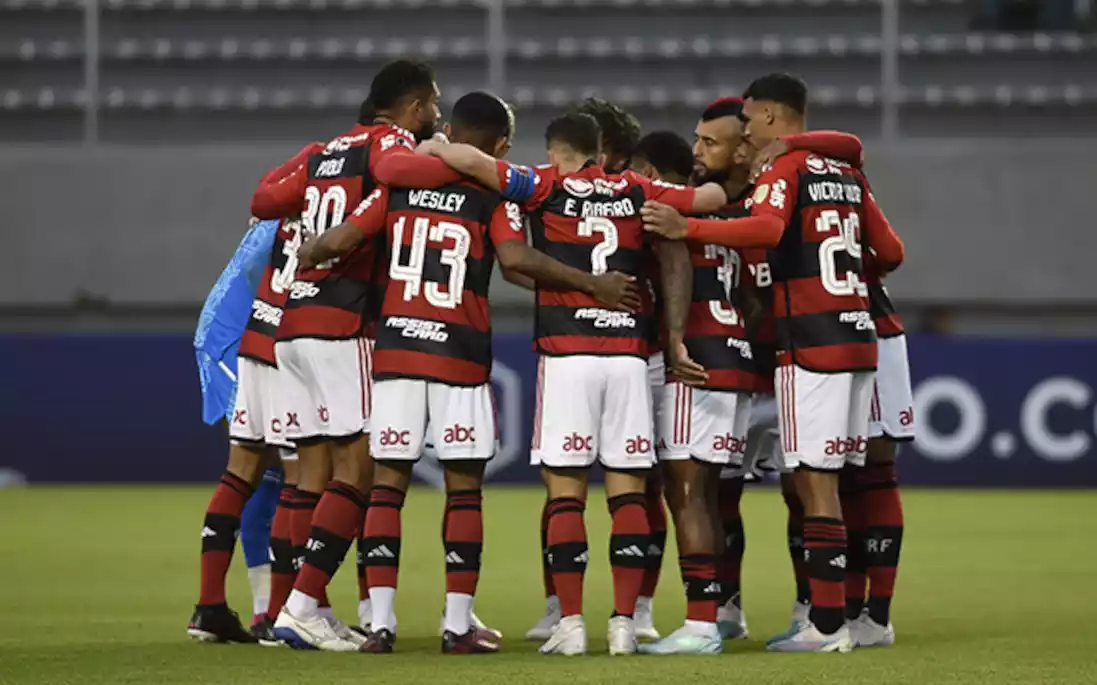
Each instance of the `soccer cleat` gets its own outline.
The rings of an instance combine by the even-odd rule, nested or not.
[[[784,640],[800,631],[804,625],[810,621],[809,617],[811,605],[795,601],[793,607],[791,622],[789,627],[783,632],[772,637],[767,640],[767,645],[776,642]]]
[[[243,627],[238,615],[223,604],[218,605],[197,605],[188,625],[187,633],[191,638],[206,642],[222,642],[252,644],[258,643],[256,637]]]
[[[283,643],[275,637],[273,632],[274,624],[265,614],[257,615],[249,631],[257,640],[260,645],[266,647],[271,647],[282,646]]]
[[[567,656],[584,655],[587,650],[587,635],[582,615],[575,615],[562,618],[557,622],[550,637],[538,650],[543,654],[561,654]]]
[[[660,640],[660,635],[653,623],[653,615],[652,598],[648,597],[638,597],[635,607],[633,622],[637,639]]]
[[[501,640],[503,636],[501,631],[491,628],[485,625],[473,611],[470,615],[470,622],[473,628],[484,634],[489,640],[494,641]],[[438,636],[443,636],[447,632],[445,628],[445,619],[443,615],[440,624]]]
[[[725,604],[719,607],[717,614],[717,627],[722,639],[748,639],[749,632],[744,612],[730,600]]]
[[[441,650],[443,654],[475,654],[496,653],[500,651],[500,645],[489,638],[490,633],[475,627],[471,627],[464,635],[458,635],[450,631],[443,631]]]
[[[886,625],[882,625],[872,620],[866,608],[858,618],[847,623],[851,637],[856,647],[884,647],[893,645],[895,641],[895,634],[893,626],[890,622]]]
[[[561,619],[561,614],[559,602],[557,597],[553,596],[548,598],[544,615],[538,621],[525,635],[525,639],[530,640],[549,640],[554,633],[555,626]]]
[[[370,631],[370,627],[372,622],[372,603],[367,600],[359,602],[358,617],[358,628],[351,626],[351,629],[363,635],[368,635]]]
[[[769,651],[788,652],[836,652],[845,653],[849,652],[854,648],[849,629],[844,625],[834,634],[825,634],[818,630],[812,622],[808,621],[801,625],[800,630],[779,640],[772,640],[766,644]]]
[[[638,650],[641,654],[668,655],[675,654],[718,654],[723,652],[723,646],[719,629],[714,629],[712,633],[707,634],[687,626],[683,626],[657,642],[639,645]]]
[[[380,629],[369,634],[365,641],[357,650],[366,653],[392,653],[394,648],[396,637],[394,633],[387,629]]]
[[[345,652],[357,651],[357,644],[341,637],[324,617],[317,615],[309,619],[299,619],[293,615],[284,607],[276,620],[273,632],[275,637],[295,649],[316,649],[324,651]]]
[[[609,622],[607,637],[609,652],[612,656],[632,654],[637,652],[637,642],[633,619],[625,616],[613,616]]]
[[[334,616],[329,616],[325,618],[337,636],[349,642],[354,644],[356,649],[362,645],[368,637],[368,632],[363,633],[360,628],[356,630]]]

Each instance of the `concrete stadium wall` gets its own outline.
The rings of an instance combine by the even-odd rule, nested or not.
[[[0,147],[6,264],[0,272],[0,305],[56,306],[90,298],[121,304],[172,305],[201,302],[244,231],[250,194],[262,172],[295,152],[298,145],[256,146],[255,145],[108,147],[90,150],[52,146]],[[1092,226],[1092,196],[1097,184],[1097,142],[1027,141],[952,141],[907,143],[891,148],[868,144],[868,172],[878,199],[908,246],[908,262],[890,285],[897,299],[924,303],[1055,304],[1091,305],[1097,302],[1097,280],[1091,263],[1097,252],[1097,233]],[[510,159],[536,163],[544,158],[535,140],[522,140]],[[525,301],[524,294],[501,281],[495,291],[500,300]]]

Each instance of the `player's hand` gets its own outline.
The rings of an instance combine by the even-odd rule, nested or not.
[[[415,151],[416,153],[431,156],[437,156],[437,152],[441,146],[447,144],[434,139],[430,139],[419,144]]]
[[[593,285],[592,296],[602,304],[610,308],[630,313],[634,313],[642,307],[642,301],[635,277],[615,271],[593,276]]]
[[[686,385],[695,386],[705,383],[709,379],[705,368],[690,358],[684,342],[680,339],[672,339],[667,346],[667,362],[672,375]]]
[[[688,229],[688,220],[676,210],[668,205],[648,200],[642,207],[640,212],[643,222],[643,227],[645,231],[656,233],[668,239],[680,239],[685,237]]]
[[[315,247],[319,239],[316,236],[308,239],[299,247],[297,252],[298,264],[298,272],[314,268],[319,262],[315,257]]]
[[[751,171],[750,182],[754,183],[765,169],[775,161],[779,157],[789,152],[789,147],[783,140],[777,138],[758,151],[751,165]]]

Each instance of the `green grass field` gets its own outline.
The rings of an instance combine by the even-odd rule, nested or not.
[[[606,554],[595,550],[585,589],[593,655],[583,658],[542,657],[520,637],[543,608],[536,546],[541,492],[531,489],[493,489],[485,497],[487,543],[477,613],[506,634],[503,655],[443,658],[436,633],[444,589],[439,534],[442,497],[423,488],[412,494],[405,510],[405,544],[399,601],[400,638],[395,655],[332,654],[193,643],[185,637],[185,625],[196,597],[200,524],[210,488],[128,488],[40,488],[0,491],[0,546],[3,550],[0,596],[0,683],[149,683],[225,684],[312,683],[549,683],[700,682],[765,683],[1097,683],[1097,633],[1091,618],[1097,603],[1092,535],[1097,492],[1013,492],[911,491],[906,494],[907,534],[894,617],[899,641],[891,650],[860,650],[848,655],[783,655],[763,652],[764,638],[787,625],[792,589],[784,543],[784,506],[775,490],[757,489],[746,495],[747,553],[743,596],[754,639],[730,645],[722,657],[600,657],[611,598]],[[655,609],[660,630],[678,626],[685,607],[670,549]],[[353,572],[349,566],[335,578],[332,602],[340,616],[353,618],[356,598]],[[245,616],[251,611],[241,554],[230,577],[230,601]],[[608,520],[604,507],[590,506],[591,549],[604,549]]]

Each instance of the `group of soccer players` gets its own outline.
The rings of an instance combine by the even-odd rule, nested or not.
[[[789,514],[788,543],[797,583],[792,624],[766,644],[774,651],[839,651],[893,643],[890,608],[903,531],[894,457],[896,444],[914,436],[903,330],[880,281],[903,261],[903,247],[874,200],[863,174],[861,142],[849,134],[806,131],[807,89],[801,80],[783,73],[760,77],[741,96],[714,101],[701,115],[693,148],[671,131],[641,135],[636,118],[595,97],[550,122],[545,132],[548,164],[529,168],[503,161],[515,134],[515,115],[501,99],[480,91],[459,97],[440,136],[437,83],[428,64],[400,59],[379,70],[353,128],[325,143],[313,143],[262,178],[250,205],[271,244],[254,297],[239,320],[239,349],[223,344],[207,353],[203,385],[221,370],[236,386],[235,401],[223,403],[232,441],[227,468],[207,510],[203,531],[201,595],[187,632],[195,638],[341,651],[391,652],[397,639],[395,600],[401,553],[401,512],[415,461],[426,455],[445,468],[446,505],[442,529],[447,588],[441,631],[443,653],[498,652],[502,635],[480,623],[473,611],[484,538],[481,506],[484,466],[496,451],[498,435],[491,385],[490,280],[496,260],[508,281],[536,291],[535,349],[539,355],[531,461],[540,468],[547,493],[541,523],[546,613],[526,638],[544,640],[541,652],[573,655],[587,652],[582,583],[590,554],[584,520],[591,466],[601,463],[612,526],[609,547],[615,601],[607,632],[610,654],[718,653],[725,639],[748,637],[739,581],[745,543],[739,508],[745,478],[761,469],[779,470]],[[282,460],[286,478],[271,525],[269,600],[247,631],[225,603],[225,578],[245,505],[266,469]],[[688,610],[682,627],[661,640],[652,623],[652,605],[667,529],[664,500],[674,525]],[[332,614],[325,588],[357,539],[360,604],[357,625],[349,627]]]

